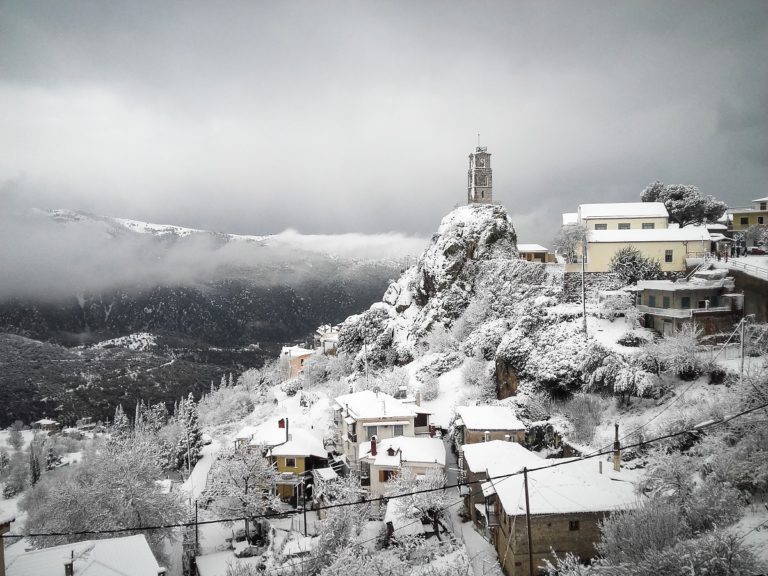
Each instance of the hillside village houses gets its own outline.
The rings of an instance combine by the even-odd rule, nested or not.
[[[530,262],[553,263],[556,261],[555,254],[545,247],[538,244],[530,244],[518,243],[517,246],[520,257]]]
[[[711,238],[706,226],[700,225],[682,227],[669,223],[668,211],[662,202],[635,202],[629,203],[581,204],[577,212],[563,214],[563,226],[583,226],[586,230],[586,248],[583,252],[585,272],[608,272],[613,255],[624,247],[632,246],[639,250],[644,257],[658,260],[663,272],[683,272],[687,266],[686,258],[701,257],[711,251]],[[581,271],[583,265],[579,262],[565,264],[567,272]]]
[[[635,484],[626,477],[627,471],[617,472],[596,459],[576,460],[543,460],[528,472],[528,506],[530,515],[532,551],[534,574],[546,558],[551,561],[553,550],[560,558],[569,552],[584,560],[595,557],[595,543],[600,541],[599,523],[606,515],[618,510],[636,506],[638,497],[635,492]],[[506,576],[532,576],[529,568],[526,523],[525,474],[520,474],[522,462],[486,455],[488,480],[481,485],[486,500],[490,538]],[[526,459],[522,464],[527,468],[531,459]]]
[[[730,330],[743,311],[744,294],[734,293],[735,284],[733,278],[727,276],[727,269],[695,271],[690,279],[683,278],[676,281],[664,280],[650,280],[638,281],[636,285],[627,289],[636,294],[636,305],[639,311],[644,314],[644,326],[657,331],[666,336],[671,335],[685,323],[695,322],[707,335]]]
[[[164,576],[167,570],[160,566],[154,556],[144,535],[139,534],[128,536],[84,541],[27,551],[9,559],[5,569],[6,576],[100,576],[111,575],[134,576]]]
[[[404,469],[409,469],[417,476],[426,474],[431,470],[443,472],[446,465],[445,443],[439,438],[425,436],[411,437],[399,436],[392,438],[386,438],[378,441],[374,435],[369,442],[360,444],[358,461],[361,468],[361,479],[366,478],[370,480],[368,487],[372,497],[384,496],[388,489],[388,483]]]
[[[300,375],[303,371],[305,361],[315,354],[315,350],[304,348],[300,346],[292,346],[288,347],[283,347],[281,351],[280,358],[288,362],[288,378],[294,378]]]
[[[349,468],[359,468],[360,445],[369,444],[374,437],[380,442],[386,439],[405,436],[410,437],[429,433],[429,413],[416,404],[406,403],[380,391],[365,390],[336,397],[333,406],[333,417],[343,454]],[[360,472],[367,471],[367,468],[361,468]]]
[[[456,418],[454,422],[454,436],[457,446],[482,442],[488,442],[492,440],[504,440],[523,443],[525,439],[525,426],[517,417],[514,410],[508,406],[499,406],[482,405],[478,406],[460,406],[456,408]]]
[[[768,225],[768,196],[752,200],[752,205],[748,207],[736,208],[732,208],[727,210],[728,219],[732,222],[732,230],[737,231],[743,231],[755,225]]]

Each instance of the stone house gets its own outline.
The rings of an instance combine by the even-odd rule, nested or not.
[[[545,559],[551,560],[553,550],[560,558],[569,552],[585,561],[595,555],[595,544],[600,540],[599,522],[612,511],[637,506],[635,486],[628,476],[628,472],[617,472],[596,459],[580,460],[544,460],[545,467],[531,468],[528,474],[528,485],[534,574],[546,574],[541,567]],[[526,507],[524,495],[524,474],[517,474],[498,480],[492,479],[519,471],[519,467],[502,462],[495,462],[488,467],[489,480],[482,485],[489,504],[490,539],[496,550],[506,576],[530,576],[528,557],[528,541],[526,527]]]
[[[524,244],[518,243],[517,248],[521,259],[531,262],[551,263],[555,263],[555,254],[545,247],[538,244]]]
[[[488,509],[486,499],[483,493],[482,483],[488,479],[487,470],[497,462],[507,462],[511,468],[520,469],[524,466],[537,467],[544,464],[544,460],[518,443],[509,441],[497,440],[465,445],[462,448],[463,459],[458,480],[469,484],[461,487],[464,498],[464,506],[467,513],[478,528],[487,530]]]
[[[456,447],[460,449],[464,445],[495,440],[506,440],[521,443],[525,441],[526,427],[517,417],[513,408],[506,406],[497,406],[483,405],[481,406],[460,406],[456,408],[456,418],[454,422],[454,440]]]

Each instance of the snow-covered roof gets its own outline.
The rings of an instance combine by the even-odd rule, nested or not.
[[[671,225],[667,228],[662,228],[646,230],[640,229],[618,230],[588,230],[588,243],[628,243],[682,241],[710,241],[710,235],[705,226],[688,226],[681,228],[675,225]]]
[[[272,447],[287,441],[289,434],[293,434],[294,430],[289,424],[288,430],[285,428],[280,428],[276,419],[272,419],[255,428],[249,442],[250,446]]]
[[[525,466],[534,467],[543,465],[543,460],[537,455],[515,442],[493,440],[493,441],[464,445],[462,449],[467,468],[474,473],[483,472],[495,463],[500,462],[508,463],[512,466],[521,469]]]
[[[566,226],[569,225],[573,225],[578,224],[578,215],[577,211],[572,213],[562,213],[562,225]]]
[[[282,550],[282,556],[287,557],[302,555],[310,553],[315,542],[314,537],[304,536],[296,536],[285,544]]]
[[[376,393],[369,390],[339,396],[334,400],[338,408],[349,409],[349,416],[356,419],[387,418],[407,418],[414,417],[417,413],[414,407],[403,403],[388,394],[381,392]]]
[[[338,475],[334,469],[330,467],[324,468],[317,468],[313,470],[313,474],[317,476],[321,480],[329,481],[338,478]]]
[[[768,196],[760,198],[758,198],[751,201],[753,202],[768,202]]]
[[[635,288],[636,291],[649,290],[672,291],[689,291],[712,290],[724,288],[733,288],[734,284],[733,278],[711,279],[712,280],[694,277],[687,281],[651,280],[638,281]]]
[[[235,436],[235,440],[250,441],[253,436],[258,430],[261,427],[257,426],[244,426]]]
[[[583,204],[579,206],[578,213],[581,219],[631,218],[642,218],[659,217],[668,218],[668,212],[664,204],[660,202],[633,202],[631,203],[613,203]]]
[[[457,413],[466,429],[471,430],[525,430],[525,425],[517,418],[513,408],[506,406],[460,406],[456,408]]]
[[[57,424],[57,422],[53,420],[45,418],[43,418],[33,423],[35,424],[44,425],[48,425]]]
[[[286,356],[289,358],[296,358],[311,355],[316,351],[298,346],[292,346],[290,347],[283,347],[281,351],[281,356]]]
[[[11,514],[1,514],[0,517],[0,525],[5,524],[9,524],[15,521],[15,516]]]
[[[7,576],[61,576],[64,572],[64,563],[74,551],[74,575],[79,576],[144,576],[157,575],[161,570],[143,534],[99,540],[91,540],[25,552],[9,560],[6,569]]]
[[[522,244],[518,243],[517,246],[519,252],[548,252],[548,249],[538,244]]]
[[[309,431],[298,428],[291,428],[289,434],[290,439],[286,442],[275,446],[271,451],[272,456],[315,456],[321,458],[328,458],[328,453],[324,446],[322,440]]]
[[[599,463],[596,459],[582,460],[574,459],[566,464],[564,459],[544,461],[550,466],[539,469],[529,469],[528,478],[529,498],[531,514],[548,514],[609,511],[634,506],[638,501],[635,491],[635,484],[626,477],[631,475],[626,471],[616,472],[604,461],[603,466],[603,474],[599,474]],[[524,479],[522,474],[487,482],[482,486],[496,493],[507,515],[525,514],[525,500],[522,496]],[[517,471],[507,463],[497,462],[488,467],[490,477],[500,476]]]
[[[393,438],[380,439],[377,444],[377,454],[374,458],[370,453],[370,442],[362,442],[359,447],[359,457],[371,460],[374,465],[381,466],[397,467],[402,463],[436,463],[444,467],[446,462],[445,445],[441,439],[422,436],[418,437],[410,437],[398,436]],[[395,452],[394,456],[388,456],[388,448],[392,448]]]

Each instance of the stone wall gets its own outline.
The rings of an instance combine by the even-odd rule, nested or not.
[[[584,274],[584,280],[587,302],[596,300],[598,291],[612,290],[616,290],[624,286],[616,274],[608,272],[593,272]],[[563,286],[562,297],[565,302],[580,302],[582,295],[582,276],[581,272],[567,272],[563,274]]]
[[[735,281],[735,292],[739,293],[744,292],[744,302],[745,314],[755,314],[757,322],[768,322],[768,281],[749,275],[734,269],[729,269],[729,275],[733,277]]]
[[[516,395],[518,386],[518,379],[515,372],[507,363],[497,357],[495,369],[497,398],[501,400],[512,396]]]
[[[545,570],[538,573],[537,569],[545,559],[552,561],[552,549],[562,558],[568,552],[572,553],[584,560],[595,557],[595,545],[600,539],[599,521],[604,517],[604,513],[574,513],[531,517],[531,522],[534,574],[546,574]],[[525,515],[514,517],[507,517],[496,530],[495,545],[500,563],[507,557],[502,567],[506,575],[529,576],[528,545]],[[513,542],[509,542],[509,534],[513,534]]]

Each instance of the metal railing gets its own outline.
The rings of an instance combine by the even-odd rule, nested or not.
[[[730,260],[726,263],[729,267],[744,271],[746,273],[761,278],[768,279],[768,269],[739,261]]]
[[[644,305],[637,305],[637,309],[643,313],[674,318],[691,318],[692,316],[714,312],[728,312],[732,311],[731,306],[722,306],[703,308],[690,308],[686,309],[670,308],[661,308],[651,307]]]

